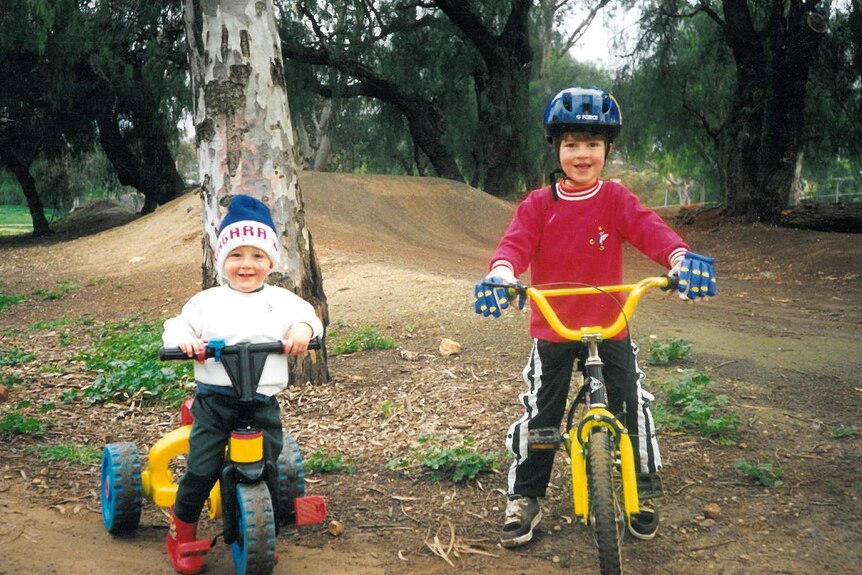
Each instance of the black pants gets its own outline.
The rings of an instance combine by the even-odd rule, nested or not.
[[[549,482],[555,453],[551,451],[528,453],[528,430],[546,428],[559,429],[564,413],[575,361],[579,359],[582,370],[588,351],[588,346],[579,341],[559,343],[535,339],[529,361],[523,372],[523,377],[528,389],[519,398],[525,410],[524,415],[510,426],[505,443],[513,457],[508,478],[508,493],[534,497],[544,497]],[[637,364],[637,346],[628,339],[619,341],[607,340],[599,344],[599,354],[604,364],[603,371],[609,402],[609,410],[624,421],[632,442],[634,452],[636,469],[639,474],[655,473],[662,467],[649,402],[655,398],[640,386],[645,377]]]
[[[206,395],[197,394],[191,412],[194,419],[189,440],[190,446],[185,473],[179,482],[174,509],[176,515],[182,522],[197,523],[204,505],[223,468],[227,442],[238,420],[238,400],[232,397],[214,394]],[[273,397],[263,402],[255,402],[255,423],[264,434],[264,458],[275,466],[283,446],[283,434],[278,401]]]

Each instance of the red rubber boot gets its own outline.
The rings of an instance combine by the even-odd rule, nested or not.
[[[206,540],[196,540],[197,523],[186,523],[176,517],[172,507],[170,513],[171,521],[166,543],[167,553],[175,570],[183,575],[197,575],[204,569],[204,554],[210,549],[210,542]]]

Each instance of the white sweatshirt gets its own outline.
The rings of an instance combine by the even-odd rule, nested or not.
[[[176,347],[181,343],[199,339],[205,340],[224,339],[226,345],[241,343],[256,343],[283,340],[292,326],[297,323],[306,323],[313,329],[313,337],[322,337],[323,327],[312,306],[300,297],[286,289],[265,284],[261,290],[250,293],[236,291],[225,285],[211,288],[194,295],[184,306],[179,315],[164,322],[163,343],[164,347]],[[258,387],[257,393],[268,396],[274,395],[286,388],[288,383],[288,363],[286,354],[269,354]],[[231,386],[230,381],[223,366],[209,358],[203,364],[195,361],[194,374],[197,382],[217,386]]]

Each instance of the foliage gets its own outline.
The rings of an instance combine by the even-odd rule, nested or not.
[[[327,348],[331,356],[343,354],[349,354],[365,350],[381,350],[393,348],[395,344],[393,340],[382,337],[375,328],[365,327],[349,328],[344,322],[340,321],[330,327],[327,333]]]
[[[691,347],[689,343],[683,339],[678,338],[652,342],[646,363],[650,365],[666,365],[675,361],[688,358],[691,351]]]
[[[400,406],[391,400],[387,399],[380,404],[378,408],[379,415],[384,418],[388,418],[392,416],[400,407]]]
[[[37,447],[37,454],[40,459],[44,461],[64,461],[86,465],[99,462],[101,455],[101,450],[88,445],[60,443],[61,444],[41,445]]]
[[[126,321],[106,325],[93,330],[96,341],[92,347],[79,356],[88,369],[97,373],[93,383],[84,390],[83,395],[89,403],[97,403],[112,400],[126,401],[136,399],[148,402],[163,401],[171,405],[177,405],[188,395],[183,384],[192,381],[192,368],[190,363],[168,365],[158,360],[158,349],[161,343],[161,324],[138,323],[134,317]]]
[[[40,436],[45,431],[46,427],[45,423],[38,418],[30,417],[18,412],[11,412],[4,415],[0,422],[0,435],[21,435]]]
[[[25,296],[21,295],[15,295],[0,293],[0,312],[11,306],[19,303],[25,299]]]
[[[35,359],[35,355],[14,346],[10,346],[6,347],[0,347],[0,366],[14,367],[31,361]]]
[[[443,435],[437,436],[421,436],[416,439],[418,446],[413,447],[407,456],[393,459],[386,464],[389,469],[403,469],[417,464],[430,472],[430,477],[437,482],[447,477],[456,484],[475,479],[479,474],[491,472],[497,468],[502,454],[499,450],[483,454],[476,452],[472,447],[475,443],[475,439],[471,437],[455,438]]]
[[[308,455],[303,461],[303,466],[306,471],[322,474],[325,473],[334,473],[341,472],[354,473],[356,469],[351,458],[344,460],[340,454],[332,455],[323,450],[316,450],[308,454]]]
[[[728,402],[727,396],[713,394],[710,388],[713,384],[709,377],[687,369],[680,380],[667,388],[667,405],[659,404],[653,412],[658,424],[670,430],[695,431],[704,437],[730,441],[730,435],[740,422],[736,415],[721,412]]]
[[[738,458],[736,467],[737,471],[742,474],[751,477],[760,485],[766,487],[777,487],[782,485],[783,481],[780,479],[782,475],[782,469],[778,466],[768,461],[764,462],[749,462],[743,458]]]

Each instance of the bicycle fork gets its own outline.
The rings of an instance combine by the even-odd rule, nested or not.
[[[573,488],[573,502],[575,515],[587,525],[590,521],[586,455],[592,433],[598,428],[604,428],[611,434],[614,444],[619,452],[621,477],[624,505],[627,521],[631,522],[631,517],[639,512],[639,503],[634,455],[630,437],[624,425],[607,408],[607,393],[602,372],[603,363],[598,355],[598,344],[603,337],[599,334],[585,334],[582,339],[588,346],[588,355],[585,365],[585,385],[587,389],[588,409],[579,422],[576,430],[571,427],[566,431],[565,438],[571,462],[571,469]],[[571,437],[573,430],[576,437]]]

